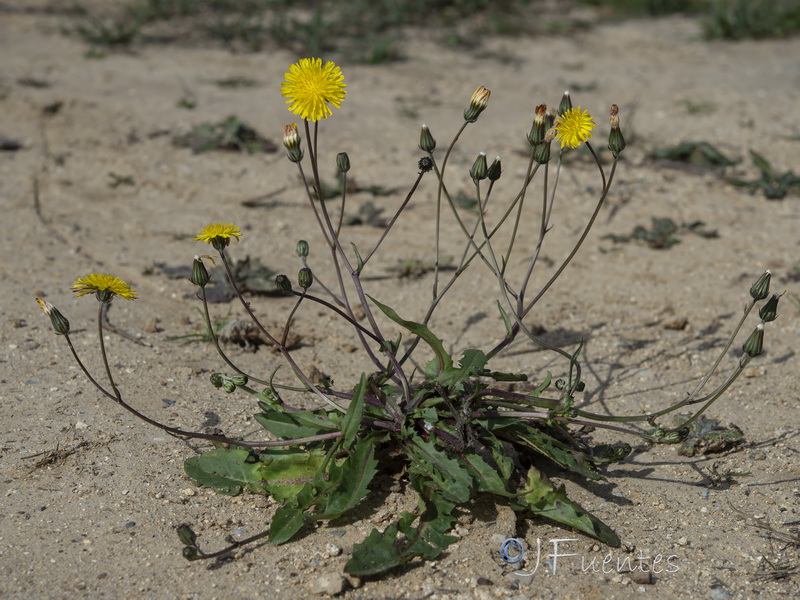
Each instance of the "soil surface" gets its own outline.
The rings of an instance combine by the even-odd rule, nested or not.
[[[296,171],[283,153],[194,152],[174,142],[202,123],[219,123],[232,114],[280,146],[283,125],[294,120],[279,94],[283,74],[298,57],[285,51],[238,54],[210,47],[149,45],[93,60],[82,40],[61,34],[64,15],[6,10],[0,20],[0,133],[10,148],[0,153],[0,201],[3,209],[0,371],[2,414],[0,461],[0,596],[4,598],[298,598],[336,593],[345,598],[795,598],[799,573],[780,578],[780,569],[800,567],[800,550],[784,540],[800,522],[800,480],[797,359],[800,317],[789,296],[783,298],[778,321],[767,325],[765,349],[708,415],[742,430],[745,443],[682,457],[675,446],[650,447],[633,438],[597,431],[596,440],[624,439],[635,447],[631,457],[607,469],[607,481],[589,485],[553,470],[572,498],[615,528],[624,544],[615,550],[542,519],[522,517],[483,498],[461,511],[455,533],[461,538],[436,561],[419,561],[379,579],[342,578],[353,545],[416,505],[414,495],[392,480],[379,485],[352,517],[320,525],[287,545],[249,547],[227,561],[190,563],[182,558],[174,527],[190,522],[209,551],[268,527],[277,505],[261,496],[224,497],[196,487],[183,472],[183,461],[208,445],[181,441],[134,418],[91,387],[33,299],[43,296],[69,317],[77,353],[103,381],[96,334],[97,303],[69,292],[75,278],[94,272],[110,272],[135,286],[139,300],[113,302],[108,320],[127,336],[108,331],[105,345],[125,399],[152,418],[183,429],[219,428],[229,434],[260,438],[253,399],[243,393],[227,395],[209,385],[209,375],[224,366],[212,345],[195,338],[171,339],[203,332],[198,301],[182,267],[210,249],[191,240],[207,222],[236,222],[246,234],[230,253],[293,275],[300,265],[293,251],[298,238],[311,241],[311,264],[321,281],[334,281]],[[732,43],[704,42],[696,20],[673,18],[600,25],[570,37],[486,38],[474,50],[445,49],[424,34],[408,33],[404,62],[378,66],[343,64],[348,94],[342,108],[320,126],[321,176],[332,184],[336,152],[347,151],[353,164],[347,213],[390,218],[417,175],[419,125],[426,122],[439,142],[438,159],[461,123],[463,110],[477,84],[492,90],[489,108],[462,136],[446,172],[451,193],[471,192],[467,171],[479,151],[502,156],[504,170],[486,217],[494,221],[518,190],[527,166],[527,135],[537,103],[557,104],[564,89],[596,118],[595,148],[605,148],[608,105],[617,103],[628,143],[607,202],[578,256],[529,317],[548,342],[572,351],[583,337],[586,389],[578,402],[590,411],[641,415],[682,399],[712,365],[738,321],[752,282],[769,267],[774,289],[798,296],[800,205],[797,195],[774,201],[731,185],[724,178],[757,179],[749,149],[767,157],[777,174],[799,168],[800,39]],[[405,260],[431,260],[436,179],[426,175],[410,206],[364,274],[368,291],[411,319],[420,320],[431,297],[432,274],[399,278]],[[594,207],[602,184],[588,156],[574,150],[562,168],[552,224],[530,289],[538,290],[566,256]],[[450,348],[491,347],[504,333],[494,302],[497,282],[477,263],[452,290],[431,326]],[[330,376],[343,388],[368,367],[349,328],[321,310],[306,306],[295,319],[300,367]],[[683,142],[707,142],[739,163],[722,169],[650,159],[651,152]],[[539,381],[548,369],[563,377],[565,362],[521,340],[496,367],[522,371]],[[657,217],[680,225],[675,246],[658,249],[641,240],[613,241]],[[240,366],[268,376],[281,362],[269,348],[225,347]],[[281,297],[252,295],[252,307],[268,322],[282,324],[293,302]],[[497,549],[508,536],[524,540],[528,553],[523,565],[504,565]],[[519,244],[530,250],[538,232],[538,199],[527,202]],[[719,384],[738,361],[740,344],[758,320],[750,318],[710,385]],[[347,227],[344,240],[369,249],[381,230],[370,224]],[[465,244],[460,230],[448,219],[442,239],[443,254],[459,257]],[[212,305],[217,317],[242,318],[241,306],[232,301]],[[249,77],[257,85],[231,89],[214,82]],[[509,265],[518,279],[526,266],[520,250]]]

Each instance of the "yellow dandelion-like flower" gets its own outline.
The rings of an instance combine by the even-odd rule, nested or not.
[[[120,279],[110,275],[99,273],[94,273],[77,279],[72,286],[72,290],[79,297],[89,294],[96,294],[98,300],[102,302],[109,302],[117,295],[127,300],[132,300],[137,298],[137,294],[127,283]]]
[[[204,227],[195,238],[195,241],[203,241],[212,245],[215,249],[220,250],[230,244],[230,239],[233,238],[238,242],[238,238],[242,236],[240,228],[233,223],[213,223]]]
[[[555,128],[557,131],[556,139],[560,141],[561,147],[575,148],[592,137],[592,131],[595,127],[595,123],[588,111],[581,111],[581,107],[577,106],[564,112],[558,119]]]
[[[302,119],[316,122],[321,119],[325,119],[332,114],[329,104],[339,109],[346,94],[343,74],[340,68],[334,63],[329,61],[323,64],[321,58],[304,58],[291,65],[281,86],[281,95],[287,98],[286,103],[291,105],[287,108]]]

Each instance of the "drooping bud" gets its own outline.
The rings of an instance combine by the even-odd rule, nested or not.
[[[70,330],[70,325],[68,320],[61,314],[59,310],[50,303],[45,301],[40,298],[35,298],[40,307],[49,317],[51,321],[51,324],[57,334],[62,335],[68,334]]]
[[[227,393],[233,393],[236,389],[236,384],[230,379],[225,379],[222,385],[222,389]]]
[[[277,287],[279,291],[286,295],[290,295],[292,292],[292,285],[290,279],[285,275],[281,274],[276,277],[275,282]]]
[[[762,352],[763,347],[764,327],[763,323],[759,323],[744,343],[743,348],[744,353],[750,357],[754,357],[759,356]]]
[[[750,288],[750,296],[756,301],[766,298],[769,294],[771,275],[771,270],[766,270]]]
[[[177,534],[180,540],[184,545],[189,546],[196,546],[196,534],[189,525],[184,524],[177,528]]]
[[[425,152],[432,153],[436,146],[436,142],[431,133],[427,125],[423,124],[421,130],[419,145],[419,148]]]
[[[562,115],[573,108],[569,91],[568,90],[564,92],[558,108],[558,116]]]
[[[300,146],[301,140],[298,129],[296,124],[284,125],[283,143],[287,151],[288,157],[291,162],[297,163],[301,161],[304,155],[302,148]]]
[[[298,273],[298,284],[303,290],[307,290],[311,286],[313,282],[313,274],[310,268],[306,267],[300,269]]]
[[[350,161],[349,157],[345,151],[336,155],[338,156],[336,158],[337,167],[340,173],[347,173],[350,169]]]
[[[195,546],[185,546],[182,551],[182,556],[186,559],[190,561],[200,560],[202,557],[200,556],[198,548]]]
[[[202,288],[206,286],[210,279],[210,276],[200,257],[196,255],[194,258],[191,272],[190,281],[194,284]]]
[[[296,253],[298,257],[302,258],[306,258],[309,253],[309,243],[305,240],[299,240],[296,245]]]
[[[487,176],[490,181],[497,181],[500,177],[502,173],[501,162],[500,156],[497,156],[489,167],[487,172]]]
[[[774,321],[777,317],[777,308],[780,295],[776,293],[773,293],[769,300],[759,309],[759,316],[763,322],[769,322]]]
[[[470,169],[470,175],[474,182],[482,180],[486,178],[488,173],[488,167],[485,153],[481,151]]]
[[[614,157],[616,159],[626,146],[626,143],[619,127],[619,119],[618,115],[619,109],[618,105],[612,103],[610,113],[610,123],[611,127],[609,137],[608,147]]]
[[[536,146],[543,142],[546,133],[549,127],[547,123],[547,106],[544,104],[539,104],[535,110],[535,115],[532,126],[527,138],[531,146]]]
[[[476,122],[479,115],[485,110],[488,105],[488,103],[491,91],[483,86],[479,86],[473,94],[471,98],[469,107],[465,110],[464,115],[465,121],[472,123]]]
[[[211,374],[210,379],[211,382],[214,387],[219,388],[223,386],[224,377],[222,373],[216,372]]]
[[[241,374],[237,374],[230,377],[230,381],[235,385],[239,387],[247,385],[248,381],[249,381],[247,375]]]

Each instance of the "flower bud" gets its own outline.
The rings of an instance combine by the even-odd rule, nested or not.
[[[473,94],[471,98],[469,107],[465,110],[464,115],[465,121],[472,123],[476,122],[478,117],[485,109],[488,105],[489,98],[491,92],[483,86],[479,86]]]
[[[498,180],[502,174],[501,161],[500,156],[497,156],[489,167],[487,172],[487,176],[489,180],[493,182]]]
[[[305,240],[299,240],[296,245],[296,253],[298,257],[302,258],[306,258],[309,253],[309,243]]]
[[[750,294],[753,299],[757,301],[761,300],[767,297],[769,293],[770,282],[771,278],[771,270],[766,270],[750,288]]]
[[[288,157],[291,162],[297,163],[301,161],[304,155],[304,153],[300,146],[301,140],[296,123],[289,125],[285,125],[284,128],[283,144],[287,150]]]
[[[35,298],[40,307],[49,317],[51,321],[51,324],[55,331],[59,335],[65,335],[69,333],[70,329],[69,321],[60,312],[60,311],[51,304],[39,298]]]
[[[569,91],[568,90],[564,92],[558,108],[558,116],[562,115],[573,108]]]
[[[744,343],[743,346],[743,350],[746,355],[750,357],[754,357],[759,356],[762,352],[763,347],[764,327],[763,323],[759,323]]]
[[[210,379],[211,382],[214,387],[219,388],[223,386],[224,377],[222,373],[216,372],[211,374]]]
[[[626,146],[626,143],[620,130],[618,113],[619,109],[616,104],[612,104],[610,112],[610,121],[611,127],[609,137],[608,147],[615,159],[623,151]]]
[[[555,137],[556,131],[554,128],[550,128],[545,136],[544,141],[534,148],[534,160],[540,164],[545,164],[551,159],[551,140]]]
[[[222,389],[227,393],[233,393],[236,389],[236,384],[230,379],[225,379],[222,385]]]
[[[313,281],[313,275],[311,269],[307,267],[301,268],[298,273],[298,283],[301,288],[305,291],[312,285]]]
[[[202,288],[206,286],[210,279],[210,276],[202,260],[199,256],[195,256],[193,262],[190,280],[192,283]]]
[[[775,320],[777,316],[777,308],[780,295],[774,292],[771,297],[759,310],[759,316],[763,322],[770,322]]]
[[[285,275],[281,274],[276,277],[275,282],[277,287],[279,291],[286,295],[290,295],[292,292],[292,285],[290,279]]]
[[[536,146],[543,142],[546,133],[549,127],[547,120],[547,107],[545,104],[541,104],[536,107],[534,120],[530,131],[527,138],[531,146]]]
[[[196,546],[196,533],[192,530],[190,526],[185,524],[177,527],[177,534],[180,540],[184,545],[189,546]]]
[[[481,151],[470,170],[470,175],[474,182],[482,180],[486,178],[488,173],[488,167],[485,153]]]
[[[190,561],[199,560],[202,558],[199,553],[199,551],[196,546],[185,546],[182,551],[182,554],[184,558]]]
[[[338,156],[336,158],[337,167],[340,173],[347,173],[350,169],[350,161],[349,157],[345,151],[336,155]]]
[[[235,385],[239,387],[247,385],[248,381],[248,377],[243,374],[238,374],[230,377],[230,381]]]
[[[419,148],[425,152],[432,153],[436,146],[436,142],[431,133],[427,125],[423,124],[421,130],[419,145]]]

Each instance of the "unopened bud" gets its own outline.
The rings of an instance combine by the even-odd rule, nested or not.
[[[68,334],[70,330],[70,325],[68,320],[62,315],[58,309],[48,302],[45,301],[40,298],[35,298],[40,307],[49,317],[51,321],[51,324],[57,334],[62,335]]]
[[[202,260],[199,256],[195,256],[193,262],[190,280],[192,283],[202,288],[206,286],[210,279],[210,276]]]
[[[612,104],[610,112],[610,123],[611,127],[609,137],[608,147],[615,159],[623,151],[626,146],[626,143],[620,129],[618,113],[619,109],[616,104]]]
[[[233,393],[236,389],[236,384],[230,379],[225,379],[222,385],[222,389],[227,393]]]
[[[211,374],[210,379],[211,382],[214,387],[218,388],[222,387],[224,381],[224,377],[222,373],[216,372]]]
[[[313,274],[310,268],[306,267],[300,269],[298,273],[298,284],[303,290],[307,290],[311,286],[313,282]]]
[[[423,124],[421,130],[419,145],[419,148],[425,152],[432,153],[436,146],[436,142],[431,133],[427,125]]]
[[[281,274],[276,277],[275,282],[277,287],[283,294],[288,295],[292,293],[292,285],[290,279],[285,275]]]
[[[344,152],[337,154],[336,160],[337,166],[340,173],[347,173],[350,169],[350,160],[348,155]]]
[[[489,98],[491,92],[483,86],[479,86],[473,94],[470,100],[470,104],[464,113],[464,120],[470,123],[474,123],[478,117],[485,109],[488,105]]]
[[[474,182],[482,180],[486,178],[488,173],[488,167],[485,152],[480,152],[470,170],[470,175]]]
[[[744,343],[743,348],[744,353],[751,357],[759,356],[762,352],[763,347],[764,327],[762,323],[759,323]]]
[[[196,534],[189,525],[184,525],[177,527],[177,534],[180,540],[184,545],[189,546],[196,546]]]
[[[780,295],[775,292],[766,303],[759,309],[759,316],[763,322],[769,322],[774,321],[777,317],[777,308]]]
[[[239,387],[247,385],[248,381],[248,377],[243,374],[238,374],[230,377],[230,381],[235,385]]]
[[[306,258],[309,253],[309,243],[305,240],[299,240],[296,245],[296,253],[298,257],[302,258]]]
[[[558,116],[562,115],[573,108],[569,91],[568,90],[564,92],[558,108]]]
[[[750,288],[750,294],[753,299],[757,301],[764,299],[769,295],[770,282],[771,278],[771,270],[766,270]]]
[[[199,550],[194,546],[185,546],[182,551],[182,554],[184,558],[190,561],[200,560],[202,558],[199,553]]]
[[[487,172],[487,176],[490,181],[497,181],[500,177],[502,173],[501,162],[500,156],[497,156],[489,167]]]
[[[543,142],[546,133],[549,127],[547,120],[547,107],[544,103],[536,107],[535,111],[535,115],[531,129],[528,135],[528,140],[531,146],[536,146]]]
[[[284,130],[283,143],[287,151],[288,157],[291,162],[297,163],[301,161],[304,155],[302,148],[300,146],[301,140],[296,123],[290,125],[285,125]]]

